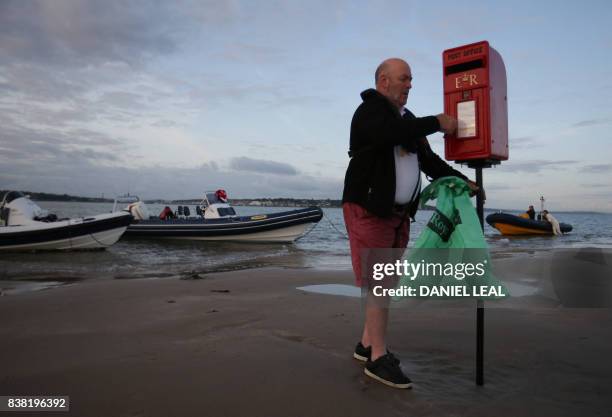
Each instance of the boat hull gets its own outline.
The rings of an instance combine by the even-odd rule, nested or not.
[[[130,225],[124,236],[149,239],[168,239],[191,240],[220,241],[275,242],[290,243],[304,235],[310,226],[321,220],[323,214],[321,209],[317,207],[283,212],[231,218],[213,219],[192,218],[165,220],[154,219],[137,221]]]
[[[116,243],[126,230],[133,217],[128,213],[110,213],[84,218],[72,219],[54,222],[36,222],[30,225],[0,227],[0,251],[54,251],[103,249]]]
[[[498,230],[503,235],[553,235],[552,225],[549,222],[527,219],[517,216],[505,213],[494,213],[487,216],[486,219],[487,223]],[[567,233],[573,230],[571,225],[564,223],[560,223],[561,232]]]

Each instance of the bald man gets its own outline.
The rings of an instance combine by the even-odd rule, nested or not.
[[[421,185],[421,171],[432,179],[448,176],[458,176],[469,182],[472,189],[476,190],[477,186],[435,154],[429,146],[426,136],[439,131],[448,134],[454,133],[458,122],[448,115],[442,114],[418,118],[405,107],[413,80],[410,66],[402,59],[392,58],[384,61],[376,68],[375,77],[376,89],[368,89],[361,93],[362,102],[355,112],[351,123],[349,155],[351,159],[345,177],[343,196],[343,213],[349,237],[352,262],[357,286],[371,288],[367,272],[362,270],[362,254],[365,249],[380,248],[406,248],[408,242],[410,218],[414,219],[418,207]],[[368,291],[363,332],[352,356],[365,363],[365,374],[387,385],[397,388],[411,388],[412,382],[402,371],[399,360],[387,350],[386,339],[388,316],[388,300],[376,298]]]

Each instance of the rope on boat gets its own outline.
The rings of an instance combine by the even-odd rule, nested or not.
[[[111,246],[112,245],[108,245],[101,242],[95,237],[93,233],[91,233],[90,236],[93,240],[97,242],[102,248],[107,248]]]
[[[302,239],[312,232],[316,227],[318,223],[314,223],[312,227],[305,233],[296,239],[296,241]]]
[[[336,226],[327,215],[323,210],[323,215],[334,229],[335,229],[337,233],[341,235],[343,238],[348,240],[349,239],[347,234],[338,229]]]

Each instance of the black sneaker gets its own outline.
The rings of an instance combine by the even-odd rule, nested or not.
[[[360,341],[356,346],[355,349],[353,356],[356,359],[363,362],[366,362],[371,359],[371,346],[366,348]]]
[[[364,362],[371,360],[371,346],[366,348],[361,342],[357,342],[359,343],[356,345],[353,357],[358,360]],[[399,365],[400,361],[387,349],[387,355],[393,358],[394,361]]]
[[[412,388],[412,382],[402,371],[399,365],[399,361],[390,353],[380,357],[374,361],[368,360],[366,363],[364,370],[365,374],[380,382],[392,387],[403,389]]]

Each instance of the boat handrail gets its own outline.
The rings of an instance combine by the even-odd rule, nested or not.
[[[135,203],[141,201],[139,197],[135,195],[131,195],[128,193],[129,194],[120,195],[115,198],[113,206],[112,212],[115,212],[117,210],[117,206],[119,203],[124,204],[130,204]]]
[[[218,203],[227,204],[219,200],[216,196],[216,192],[214,191],[205,191],[204,196],[201,202],[200,201],[200,206],[206,208],[213,204],[220,204]]]

